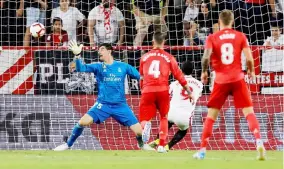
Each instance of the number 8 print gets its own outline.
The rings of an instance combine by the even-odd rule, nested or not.
[[[230,43],[224,43],[221,47],[221,54],[222,52],[221,59],[222,63],[226,65],[231,64],[234,60],[234,52],[233,54],[234,50],[233,45]]]

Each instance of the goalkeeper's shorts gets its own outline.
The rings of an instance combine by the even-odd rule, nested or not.
[[[89,115],[93,118],[93,122],[97,124],[99,124],[103,122],[109,118],[110,117],[114,118],[117,122],[125,126],[131,126],[139,122],[133,112],[126,103],[114,104],[104,104],[97,102],[96,102],[92,108],[91,107],[87,113]]]

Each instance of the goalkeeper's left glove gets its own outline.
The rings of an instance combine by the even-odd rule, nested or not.
[[[75,58],[79,58],[83,47],[83,44],[82,44],[78,46],[76,41],[72,40],[69,42],[69,50],[71,50],[75,56]]]

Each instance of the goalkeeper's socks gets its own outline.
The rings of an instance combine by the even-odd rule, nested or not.
[[[167,138],[168,132],[168,119],[166,117],[162,117],[160,120],[160,131],[159,136],[160,140],[159,145],[161,146],[165,146],[166,136]]]
[[[209,138],[212,134],[213,127],[215,120],[211,119],[213,118],[207,117],[204,123],[202,136],[201,139],[201,148],[202,148],[206,147],[208,142]]]
[[[142,136],[136,136],[136,137],[138,144],[139,148],[142,148],[144,145],[144,143],[142,139]]]
[[[255,114],[253,113],[251,113],[246,116],[246,117],[249,127],[250,130],[253,134],[255,138],[255,139],[259,139],[261,138],[260,133],[259,123],[257,119],[256,118]]]
[[[178,130],[172,139],[168,144],[170,150],[175,144],[176,144],[184,138],[188,130],[187,129],[185,130]]]
[[[71,147],[79,136],[81,135],[84,129],[84,127],[79,125],[78,122],[74,127],[71,135],[67,142],[68,147]]]

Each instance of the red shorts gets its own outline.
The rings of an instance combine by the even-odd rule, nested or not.
[[[140,122],[146,120],[144,121],[149,121],[154,117],[156,116],[157,109],[159,112],[161,117],[166,117],[169,111],[170,103],[170,99],[169,92],[167,91],[163,91],[161,92],[157,92],[143,93],[141,97],[139,109],[139,118]]]
[[[225,102],[228,96],[229,95],[233,95],[234,99],[234,103],[236,108],[242,108],[249,107],[253,106],[250,93],[247,86],[247,85],[243,78],[242,80],[230,83],[222,84],[214,83],[214,87],[212,92],[207,106],[210,108],[214,108],[221,109],[221,108]]]

